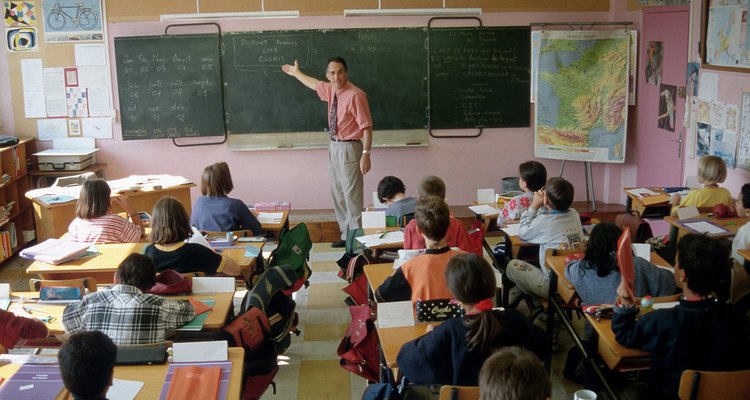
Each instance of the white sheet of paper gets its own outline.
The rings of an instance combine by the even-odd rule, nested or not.
[[[195,243],[200,244],[210,249],[212,249],[211,245],[203,235],[196,227],[192,227],[193,235],[188,239],[188,243]]]
[[[75,60],[76,66],[102,66],[106,65],[106,55],[107,49],[104,44],[75,44],[74,48],[75,52]]]
[[[112,138],[112,123],[111,118],[107,117],[101,118],[85,118],[81,119],[82,123],[82,132],[84,137],[93,138]]]
[[[65,117],[68,115],[66,94],[64,68],[44,68],[44,75],[45,96],[46,110],[47,117]]]
[[[682,220],[692,218],[699,217],[700,215],[698,208],[695,206],[688,206],[686,207],[682,207],[677,209],[677,216],[679,220]]]
[[[475,213],[475,214],[484,215],[495,215],[499,214],[502,210],[492,207],[488,205],[478,205],[476,206],[469,206],[469,209]]]
[[[495,191],[492,187],[488,189],[477,189],[477,202],[480,204],[495,204]]]
[[[227,341],[206,341],[204,342],[182,342],[173,344],[173,362],[197,362],[226,361],[228,358],[228,350]]]
[[[649,244],[641,243],[632,243],[632,247],[634,251],[636,256],[640,257],[648,261],[650,261],[650,254],[651,250]]]
[[[393,268],[396,269],[400,267],[404,263],[410,259],[419,255],[425,253],[425,249],[420,249],[416,250],[410,249],[401,249],[397,251],[399,256],[395,261],[394,259],[394,264]]]
[[[671,302],[666,302],[654,303],[653,308],[654,309],[668,309],[673,308],[679,304],[679,302],[678,301],[675,301]]]
[[[685,226],[697,232],[698,232],[710,235],[713,234],[719,234],[726,233],[725,230],[713,224],[706,221],[698,221],[696,222],[692,222],[684,223]]]
[[[194,277],[192,280],[192,293],[221,293],[228,292],[233,293],[235,290],[235,279],[232,277]]]
[[[702,68],[700,75],[699,84],[699,90],[698,94],[700,99],[706,101],[718,101],[718,88],[719,78],[718,74],[712,72],[708,72]]]
[[[639,197],[643,197],[644,195],[648,196],[652,196],[660,194],[656,192],[646,188],[636,188],[634,189],[627,190],[627,192]]]
[[[258,220],[261,224],[266,223],[270,224],[275,223],[280,223],[283,218],[283,212],[259,212],[258,215]]]
[[[26,118],[43,118],[47,116],[46,111],[45,94],[43,88],[32,88],[30,89],[24,89],[24,112]]]
[[[379,228],[385,228],[386,224],[385,211],[366,211],[361,213],[362,217],[362,229]]]
[[[6,299],[10,297],[10,292],[11,294],[10,288],[10,284],[8,283],[0,283],[0,299]]]
[[[132,400],[136,398],[141,389],[144,385],[144,382],[118,379],[114,377],[112,386],[108,390],[106,396],[108,400]]]
[[[43,64],[41,59],[22,59],[21,64],[22,80],[24,96],[24,107],[25,117],[31,118],[47,117],[44,98],[44,87]]]
[[[87,90],[88,99],[89,115],[91,117],[113,117],[115,113],[112,109],[110,91],[105,87],[89,87]],[[110,135],[105,138],[112,138],[111,129],[107,133]]]
[[[414,307],[411,301],[401,301],[397,302],[390,302],[378,303],[377,317],[378,327],[383,328],[410,326],[414,326]]]
[[[503,228],[501,229],[508,234],[510,236],[520,236],[520,224],[510,224]]]
[[[63,138],[67,137],[67,119],[57,118],[59,119],[41,119],[37,120],[38,140],[50,140]]]
[[[361,236],[356,238],[358,241],[367,247],[372,247],[385,244],[399,243],[404,241],[404,235],[402,231],[398,230],[396,231],[391,231],[384,233],[379,233],[368,235]]]
[[[372,199],[373,207],[377,209],[383,209],[388,207],[380,201],[378,197],[378,195],[376,191],[372,192]]]

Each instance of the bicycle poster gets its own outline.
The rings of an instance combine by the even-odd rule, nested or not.
[[[74,42],[87,41],[103,41],[102,12],[100,0],[48,0],[43,2],[44,39],[46,43]]]

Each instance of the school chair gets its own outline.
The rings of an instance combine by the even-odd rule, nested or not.
[[[443,385],[440,389],[439,400],[479,400],[479,386],[461,386]]]
[[[651,227],[648,222],[641,218],[630,214],[620,214],[615,217],[615,225],[621,229],[628,227],[630,228],[631,238],[631,243],[645,243],[647,239],[653,237],[653,233]]]
[[[750,370],[723,372],[687,370],[682,372],[678,393],[680,400],[706,400],[711,399],[734,400],[747,400],[750,393]]]
[[[29,287],[31,291],[39,292],[42,286],[51,287],[78,287],[85,288],[90,292],[97,292],[97,281],[91,277],[80,278],[63,280],[46,280],[33,278],[29,280]]]

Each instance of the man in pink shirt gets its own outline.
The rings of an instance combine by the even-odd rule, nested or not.
[[[340,239],[332,243],[332,247],[344,247],[348,230],[360,228],[363,202],[363,177],[371,168],[372,121],[366,95],[363,91],[349,82],[346,61],[340,57],[333,57],[328,60],[326,75],[328,83],[302,73],[296,59],[293,65],[286,64],[281,67],[284,72],[296,78],[307,87],[317,92],[321,100],[328,103],[328,114],[330,141],[329,150],[329,166],[330,186],[333,199],[335,212],[341,233]]]

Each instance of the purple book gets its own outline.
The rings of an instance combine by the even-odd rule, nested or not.
[[[227,400],[229,382],[231,374],[232,365],[231,361],[221,361],[219,362],[197,362],[193,363],[189,362],[177,363],[173,363],[169,366],[160,396],[160,400],[165,400],[169,389],[169,386],[172,380],[174,370],[176,367],[187,366],[194,366],[208,367],[217,366],[221,367],[221,373],[217,400]]]
[[[64,387],[58,365],[41,365],[27,364],[22,366],[11,378],[0,387],[0,400],[25,400],[54,399]]]

